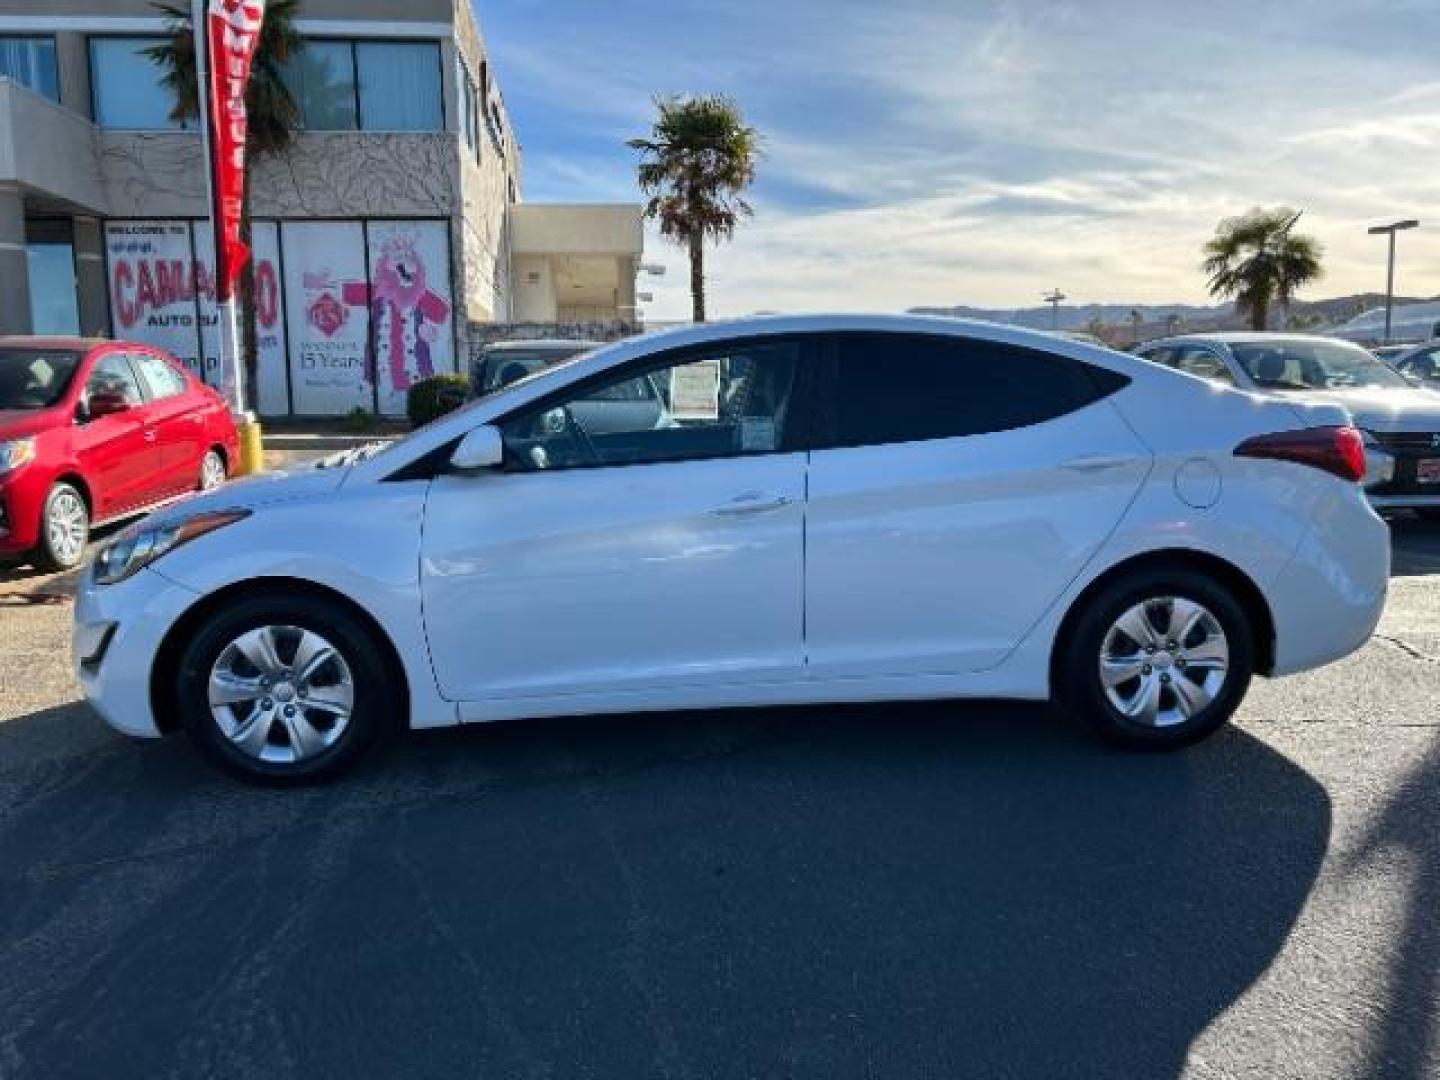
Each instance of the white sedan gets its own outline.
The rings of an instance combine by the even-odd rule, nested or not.
[[[430,728],[503,719],[650,710],[961,697],[1061,699],[1069,712],[1117,744],[1170,748],[1198,741],[1231,717],[1254,674],[1282,675],[1346,656],[1371,634],[1386,599],[1388,532],[1363,495],[1364,446],[1340,407],[1271,399],[1221,387],[1103,348],[996,325],[893,317],[805,317],[708,325],[614,344],[505,388],[379,452],[333,468],[255,478],[167,509],[112,538],[86,573],[76,605],[75,659],[84,694],[120,732],[152,738],[184,729],[206,755],[241,778],[281,784],[337,775],[390,727]],[[665,409],[632,409],[633,423],[586,430],[595,403],[639,401],[659,392]]]

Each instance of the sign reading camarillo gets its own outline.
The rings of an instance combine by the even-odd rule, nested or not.
[[[168,350],[197,375],[205,375],[200,364],[196,293],[213,291],[210,281],[197,279],[188,222],[107,222],[106,231],[112,313],[117,338],[136,340]]]
[[[193,240],[189,221],[115,221],[105,224],[111,304],[116,337],[147,343],[169,351],[213,387],[221,384],[218,348],[212,338],[215,321],[215,276],[211,260],[204,255],[211,249],[208,223],[199,223]],[[257,319],[260,339],[259,358],[262,392],[270,385],[266,406],[284,412],[283,328],[281,324],[278,241],[275,224],[257,223],[254,230],[258,257],[255,266]],[[279,397],[273,391],[278,376]],[[195,261],[197,247],[203,257]]]

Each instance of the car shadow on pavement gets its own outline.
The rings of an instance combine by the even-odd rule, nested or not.
[[[769,710],[515,723],[400,739],[352,778],[327,788],[281,792],[240,788],[207,772],[183,739],[135,746],[109,734],[79,705],[0,723],[0,1072],[10,1075],[106,1075],[763,1077],[1176,1076],[1193,1039],[1265,970],[1282,946],[1313,885],[1330,838],[1330,804],[1322,786],[1284,757],[1237,729],[1183,755],[1136,755],[1104,750],[1040,707],[988,703]]]
[[[1364,880],[1386,864],[1401,860],[1409,872],[1404,925],[1392,936],[1399,949],[1393,955],[1384,1005],[1378,1012],[1363,1076],[1381,1080],[1414,1080],[1440,1075],[1440,1041],[1435,1020],[1440,1009],[1440,927],[1435,918],[1440,909],[1440,736],[1439,732],[1426,753],[1399,783],[1371,820],[1358,847],[1343,869],[1350,875]]]

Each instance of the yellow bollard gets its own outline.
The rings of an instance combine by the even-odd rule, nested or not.
[[[261,424],[251,415],[247,415],[244,420],[237,424],[240,447],[240,460],[237,475],[252,475],[265,471],[263,439]]]

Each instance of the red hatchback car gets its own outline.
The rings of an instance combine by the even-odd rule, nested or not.
[[[239,455],[236,430],[223,399],[161,350],[132,343],[66,338],[0,337],[0,558],[28,559],[44,569],[68,569],[80,564],[91,527],[129,516],[188,492],[222,484]]]

